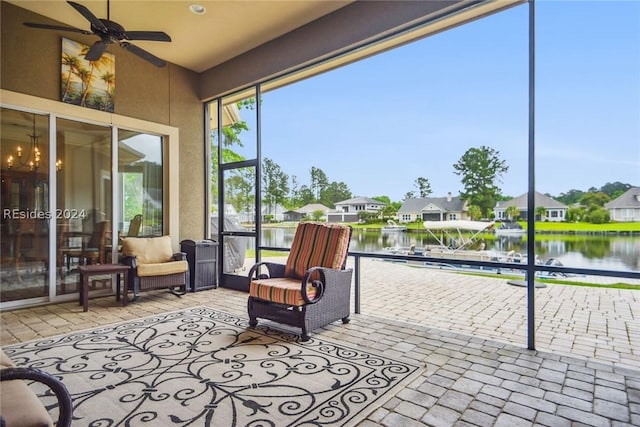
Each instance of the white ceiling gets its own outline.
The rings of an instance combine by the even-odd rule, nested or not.
[[[271,0],[237,0],[233,1],[209,0],[110,0],[110,19],[121,25],[128,31],[164,31],[173,39],[170,43],[137,41],[132,43],[162,59],[197,72],[201,72],[282,35],[346,5],[352,1],[314,0],[285,1]],[[89,22],[64,0],[5,0],[11,3],[42,15],[42,19],[33,22],[55,24],[46,18],[50,18],[60,23],[89,31]],[[85,6],[99,19],[107,19],[107,0],[75,0]],[[196,15],[189,10],[189,6],[195,3],[206,7],[205,15]],[[34,28],[33,31],[53,31]]]

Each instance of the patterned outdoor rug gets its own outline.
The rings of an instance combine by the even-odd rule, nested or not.
[[[247,329],[247,320],[205,307],[197,307],[47,339],[43,339],[5,347],[5,351],[17,365],[35,367],[57,375],[67,385],[74,402],[74,426],[152,425],[157,426],[294,426],[355,425],[423,370],[417,365],[362,351],[316,336],[304,343],[298,343],[296,337],[265,327]],[[55,406],[54,398],[44,396],[45,402]]]

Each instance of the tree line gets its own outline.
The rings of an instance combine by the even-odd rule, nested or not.
[[[469,148],[453,166],[454,173],[460,176],[463,189],[458,196],[468,204],[468,214],[472,219],[492,218],[494,205],[499,201],[508,201],[514,197],[503,195],[499,184],[509,168],[505,161],[500,158],[500,152],[490,147],[482,146]],[[269,204],[280,204],[291,210],[312,203],[319,203],[331,208],[335,208],[335,203],[352,198],[352,193],[347,184],[343,182],[330,181],[324,171],[316,167],[310,168],[310,185],[298,185],[298,176],[289,177],[272,159],[265,159],[263,163],[263,201]],[[573,189],[558,196],[546,195],[568,206],[566,221],[581,221],[595,223],[610,222],[610,215],[604,205],[630,189],[632,184],[617,182],[607,183],[599,188],[592,187],[585,191]],[[393,201],[386,195],[371,197],[387,205],[382,212],[382,217],[392,217],[398,211],[404,200],[418,197],[425,198],[431,196],[432,190],[428,178],[419,177],[413,182],[415,189],[406,193],[402,201]],[[540,219],[544,218],[546,212],[543,206],[536,207],[535,215]],[[507,213],[507,217],[518,218],[519,212],[513,206]]]
[[[323,170],[313,165],[309,171],[309,184],[301,184],[298,176],[290,176],[272,159],[266,158],[262,160],[261,188],[263,205],[270,206],[279,205],[292,210],[310,204],[317,203],[333,209],[336,203],[353,198],[353,193],[344,181],[331,181]],[[460,177],[463,189],[458,196],[467,203],[469,216],[473,219],[492,218],[494,205],[499,201],[507,201],[513,197],[503,195],[500,186],[503,176],[510,169],[505,160],[501,159],[499,151],[487,146],[468,148],[453,166],[454,173]],[[566,220],[600,223],[610,221],[608,210],[604,209],[604,204],[625,192],[633,186],[619,182],[607,183],[599,189],[589,188],[586,192],[574,189],[555,197],[547,195],[569,206]],[[253,168],[241,168],[232,171],[230,176],[225,177],[225,201],[232,204],[238,212],[251,210],[255,202],[253,194],[255,175]],[[370,197],[386,204],[381,216],[389,218],[395,215],[404,200],[418,197],[425,198],[433,194],[429,178],[417,177],[413,184],[414,188],[406,193],[402,201],[392,201],[385,195]],[[239,135],[248,128],[246,122],[241,121],[222,128],[222,154],[224,164],[245,160],[232,149],[243,144]],[[212,172],[212,200],[217,200],[217,150],[212,148],[211,164]],[[239,102],[237,107],[253,110],[255,106],[255,98]],[[544,207],[536,207],[536,215],[541,217],[545,215]],[[213,148],[217,147],[217,132],[212,132]],[[507,214],[515,218],[520,214],[512,209]]]

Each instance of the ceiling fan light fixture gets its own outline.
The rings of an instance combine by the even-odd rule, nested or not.
[[[206,13],[206,8],[203,6],[199,4],[195,4],[195,3],[189,5],[189,10],[193,13],[197,15],[202,15]]]
[[[143,49],[136,46],[129,42],[139,40],[148,41],[171,42],[171,37],[167,34],[161,31],[127,31],[119,24],[110,20],[110,0],[107,0],[107,19],[101,19],[97,17],[85,6],[79,3],[72,1],[67,1],[67,3],[83,16],[90,23],[91,31],[88,31],[73,27],[26,22],[23,24],[29,27],[62,31],[68,31],[97,36],[101,39],[94,43],[85,55],[85,59],[89,61],[97,61],[102,55],[109,45],[116,43],[134,54],[159,67],[166,67],[166,62]]]

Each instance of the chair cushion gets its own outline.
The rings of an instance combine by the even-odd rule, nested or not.
[[[27,382],[20,380],[11,380],[0,382],[0,415],[8,427],[13,426],[54,426],[49,414],[35,394],[27,385]],[[1,368],[13,367],[14,365],[10,358],[0,349],[0,362]]]
[[[323,267],[335,269],[342,269],[347,255],[351,230],[349,226],[337,224],[317,223],[305,222],[298,225],[285,268],[285,276],[301,279],[310,267]]]
[[[294,306],[301,306],[306,304],[302,296],[301,287],[301,282],[299,279],[285,278],[272,278],[268,279],[260,279],[251,281],[249,292],[250,296],[277,303]],[[312,299],[316,296],[316,288],[309,286],[307,289],[307,296]]]
[[[0,414],[4,419],[7,426],[54,426],[51,417],[33,391],[28,387],[26,382],[22,380],[13,380],[9,381],[3,381],[0,388]]]
[[[122,239],[122,253],[126,256],[136,256],[138,264],[147,264],[162,263],[172,261],[173,251],[171,245],[171,240],[170,236],[163,236],[159,237],[142,238],[138,237],[127,237]]]
[[[0,350],[0,368],[13,367],[14,365],[10,358],[3,352],[5,351]]]
[[[178,260],[180,261],[175,261],[160,263],[156,263],[142,264],[138,265],[137,270],[137,275],[141,277],[150,276],[157,276],[173,274],[186,272],[188,269],[188,262],[184,260]]]

